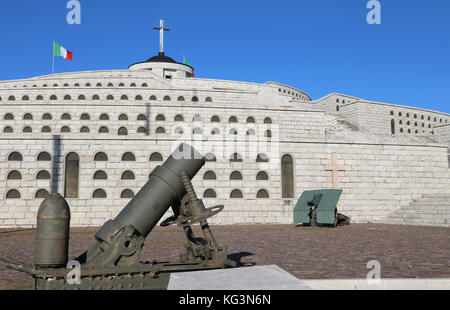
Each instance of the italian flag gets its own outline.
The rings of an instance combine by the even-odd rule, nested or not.
[[[67,50],[59,44],[55,42],[54,43],[54,56],[60,56],[64,58],[65,59],[72,61],[73,54],[74,53]]]

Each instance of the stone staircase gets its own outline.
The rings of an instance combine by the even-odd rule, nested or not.
[[[382,223],[388,224],[407,225],[430,226],[450,227],[450,194],[439,194],[437,195],[423,195],[423,197],[413,201],[407,206],[401,208],[395,211],[386,219],[379,222]]]

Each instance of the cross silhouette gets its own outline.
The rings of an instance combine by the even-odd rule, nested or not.
[[[326,165],[325,167],[325,171],[332,171],[332,180],[334,190],[339,188],[339,171],[346,171],[346,167],[342,165],[338,165],[337,158],[337,153],[332,153],[332,162],[330,165]]]

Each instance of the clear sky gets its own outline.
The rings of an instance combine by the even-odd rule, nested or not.
[[[81,0],[81,25],[69,25],[66,20],[68,0],[16,0],[0,2],[0,80],[27,78],[52,73],[52,38],[75,54],[73,63],[58,57],[55,61],[55,72],[119,69],[126,69],[133,63],[145,60],[157,54],[159,46],[159,33],[152,29],[162,19],[173,30],[165,35],[165,53],[181,63],[184,55],[195,69],[197,77],[255,82],[277,81],[306,91],[314,100],[332,92],[342,93],[377,101],[420,107],[450,113],[450,1],[438,0],[381,0],[381,25],[369,25],[365,19],[370,10],[366,8],[368,0],[229,0],[225,1],[211,0],[180,1],[176,0],[108,0]]]

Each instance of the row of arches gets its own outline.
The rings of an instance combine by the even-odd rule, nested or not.
[[[16,151],[12,152],[7,155],[7,161],[23,161],[23,157],[21,153]],[[108,161],[109,159],[108,155],[104,152],[97,152],[93,157],[93,161]],[[52,156],[47,152],[40,152],[37,156],[37,161],[52,161]],[[132,152],[125,152],[121,157],[121,161],[136,161],[136,155]],[[153,152],[149,158],[150,161],[161,162],[164,160],[163,155],[158,152]],[[263,153],[261,153],[256,156],[255,162],[260,163],[269,162],[269,159],[267,155]],[[243,162],[243,157],[238,153],[233,153],[230,158],[230,162]],[[211,162],[217,161],[216,156],[212,153],[207,153],[205,156],[205,160]]]
[[[257,181],[264,181],[269,180],[269,176],[266,171],[261,171],[257,173],[256,178]],[[203,176],[203,180],[217,180],[217,176],[215,172],[210,170],[211,171],[207,171]],[[243,174],[239,171],[233,171],[229,176],[230,181],[231,180],[243,180]]]
[[[92,194],[92,198],[97,199],[104,199],[108,198],[105,189],[96,189]],[[6,194],[5,199],[20,199],[21,197],[19,190],[15,189],[10,189]],[[130,199],[134,197],[135,193],[130,189],[125,189],[120,193],[120,198],[125,199]],[[241,199],[245,197],[240,189],[235,189],[230,192],[229,198],[236,199]],[[39,199],[44,199],[49,196],[49,192],[45,189],[39,189],[35,194],[34,198]],[[269,195],[268,191],[264,189],[257,190],[256,199],[268,199]],[[208,189],[203,193],[203,198],[217,198],[216,191],[212,189]]]
[[[13,113],[7,113],[3,116],[3,120],[8,121],[12,121],[16,119]],[[106,113],[101,114],[98,120],[103,121],[110,121],[110,116]],[[129,117],[127,114],[123,113],[118,116],[118,121],[128,121]],[[177,115],[173,118],[175,122],[184,122],[185,120],[184,115]],[[72,116],[68,113],[63,113],[60,118],[62,120],[72,120]],[[42,114],[42,120],[52,120],[53,118],[52,114],[48,113]],[[87,113],[82,113],[79,120],[91,120],[91,116]],[[137,121],[147,121],[147,116],[144,114],[139,114],[136,118]],[[34,118],[31,113],[25,113],[22,118],[24,120],[33,120]],[[216,122],[218,123],[222,121],[219,116],[215,115],[210,118],[212,123]],[[155,119],[157,121],[166,121],[166,118],[164,114],[158,114]],[[228,120],[229,123],[238,123],[238,117],[234,116],[230,116]],[[255,117],[249,116],[245,121],[249,124],[256,123]],[[202,122],[202,119],[200,115],[195,115],[192,120],[194,122]],[[264,124],[272,124],[272,119],[269,117],[265,117],[263,121]]]
[[[7,113],[3,116],[3,120],[8,121],[16,120],[13,113]],[[100,115],[99,120],[102,121],[109,121],[110,119],[110,115],[105,113]],[[121,121],[128,121],[129,119],[128,115],[124,113],[123,113],[119,115],[118,120]],[[61,116],[61,120],[72,120],[72,116],[68,113],[63,113]],[[53,118],[52,114],[48,113],[46,113],[42,115],[42,120],[52,120]],[[89,114],[88,113],[84,113],[80,115],[80,120],[91,120],[91,118]],[[148,117],[144,114],[139,114],[136,118],[137,121],[146,121]],[[33,120],[34,118],[32,114],[31,113],[27,113],[23,115],[23,120]]]
[[[81,101],[88,100],[86,96],[82,94],[75,97],[71,97],[73,96],[67,94],[59,98],[57,95],[51,95],[47,98],[51,101],[56,101],[61,99],[65,101],[70,101],[74,98]],[[129,100],[129,95],[121,95],[117,97],[111,94],[104,97],[108,101],[112,101],[118,99],[124,101]],[[102,100],[101,96],[97,94],[93,94],[95,95],[89,96],[89,100],[97,101],[98,100]],[[181,102],[188,101],[184,96],[178,96],[176,101]],[[31,100],[29,95],[25,95],[21,97],[21,101],[29,101]],[[195,96],[190,98],[190,102],[200,102],[199,97]],[[145,100],[143,99],[145,98],[141,95],[134,96],[134,100],[139,101]],[[41,95],[37,95],[35,98],[36,101],[43,101],[45,96]],[[172,97],[167,95],[161,100],[166,101],[172,101]],[[13,95],[8,96],[8,101],[16,101],[16,97]],[[157,101],[157,96],[153,95],[149,97],[149,101]],[[206,97],[204,101],[210,103],[214,100],[210,97]],[[0,99],[1,102],[1,96]]]

